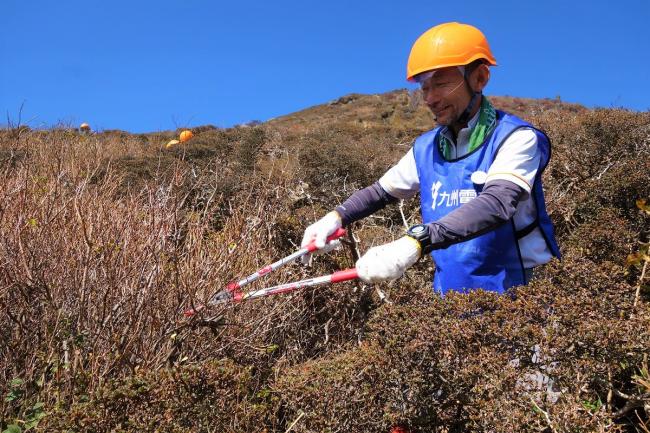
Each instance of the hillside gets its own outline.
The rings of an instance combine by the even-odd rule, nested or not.
[[[208,125],[191,129],[195,137],[185,144],[164,148],[179,131],[133,134],[115,130],[86,134],[67,127],[38,130],[20,127],[0,131],[0,394],[0,431],[131,432],[387,432],[396,424],[417,432],[522,432],[650,431],[650,290],[648,283],[650,220],[650,114],[611,109],[592,110],[559,101],[493,97],[494,106],[516,113],[546,131],[553,143],[553,157],[544,175],[548,211],[555,224],[564,259],[539,268],[534,281],[504,297],[481,291],[438,297],[431,291],[432,260],[422,260],[398,281],[374,285],[347,282],[237,304],[211,307],[188,319],[182,311],[201,304],[227,284],[296,250],[306,227],[352,193],[376,180],[408,150],[415,137],[434,126],[431,116],[420,104],[418,94],[400,90],[380,95],[351,95],[259,124],[222,129]],[[311,268],[293,263],[251,285],[258,288],[325,274],[352,266],[359,252],[402,235],[405,223],[419,222],[419,202],[414,200],[386,209],[352,226],[344,249],[315,258]]]
[[[430,129],[432,124],[432,116],[428,110],[422,103],[421,93],[417,91],[410,91],[403,89],[387,93],[371,95],[353,94],[343,96],[326,104],[316,106],[269,121],[269,126],[282,127],[291,127],[304,126],[308,128],[316,124],[353,124],[357,123],[368,126],[379,126],[388,124],[394,127],[401,126],[420,129]],[[580,112],[586,110],[582,106],[549,99],[540,100],[502,96],[488,96],[496,108],[504,110],[523,118],[543,112],[554,111]]]

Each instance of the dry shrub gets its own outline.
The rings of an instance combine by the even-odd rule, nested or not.
[[[254,168],[258,155],[264,145],[265,137],[265,131],[260,127],[256,127],[252,128],[248,128],[244,129],[245,133],[242,138],[236,150],[236,158],[241,168],[246,170],[250,170]]]
[[[635,199],[650,196],[650,183],[648,177],[650,166],[650,113],[634,113],[629,111],[600,109],[579,114],[552,112],[536,116],[533,121],[547,132],[553,142],[553,152],[550,164],[546,170],[545,185],[547,189],[547,207],[554,220],[558,234],[563,235],[590,218],[603,206],[615,208],[630,220],[637,213]]]
[[[621,211],[614,208],[602,207],[585,216],[585,222],[577,227],[574,231],[565,237],[562,247],[574,255],[587,257],[598,263],[606,261],[616,264],[622,264],[622,259],[631,253],[639,236],[639,231],[633,226],[641,222],[627,220],[621,216]]]
[[[367,343],[361,347],[286,373],[276,384],[275,390],[285,406],[287,420],[302,412],[306,414],[296,431],[326,431],[334,425],[352,432],[385,432],[394,424],[406,425],[414,431],[538,431],[550,428],[555,431],[595,431],[611,423],[612,413],[624,407],[626,401],[615,396],[622,394],[643,397],[631,384],[632,377],[646,362],[650,337],[650,313],[647,308],[633,308],[634,288],[624,283],[615,284],[590,261],[570,262],[548,270],[547,280],[539,280],[514,292],[514,298],[483,292],[434,298],[428,306],[387,306],[377,310],[368,324]],[[538,387],[535,382],[549,378],[554,382]],[[617,417],[619,422],[626,415],[634,422],[634,414],[630,412]]]
[[[256,384],[269,378],[275,361],[300,362],[331,350],[351,339],[358,328],[349,323],[363,321],[367,312],[361,291],[348,291],[342,298],[325,291],[313,291],[230,308],[208,309],[189,321],[182,317],[182,310],[203,302],[231,279],[245,275],[282,255],[299,241],[284,230],[281,222],[289,217],[284,184],[268,188],[234,170],[242,161],[202,161],[200,165],[181,158],[165,174],[141,180],[141,189],[123,188],[124,171],[113,168],[109,150],[100,145],[104,142],[71,135],[64,146],[58,146],[61,138],[55,133],[44,141],[30,136],[28,157],[21,164],[6,167],[0,186],[4,204],[1,222],[3,268],[0,276],[4,290],[0,294],[3,314],[0,323],[3,395],[10,391],[21,397],[1,402],[3,419],[25,418],[34,402],[43,403],[48,410],[63,409],[62,416],[79,401],[104,389],[123,386],[118,383],[136,374],[226,356],[254,369]],[[265,284],[307,277],[306,271],[293,266],[266,280]],[[352,265],[341,256],[323,260],[313,272],[331,272],[334,268]],[[242,139],[258,149],[260,134],[245,132]],[[239,185],[224,184],[224,174],[230,170],[238,176]],[[127,411],[140,406],[115,407]],[[214,215],[223,216],[217,225]]]
[[[187,320],[182,310],[204,303],[230,280],[240,278],[298,248],[304,228],[355,190],[372,182],[404,154],[425,123],[403,90],[385,95],[360,96],[248,128],[194,128],[194,139],[172,150],[162,149],[171,132],[134,136],[119,131],[85,136],[64,127],[48,131],[14,130],[0,132],[0,374],[0,427],[46,415],[37,428],[46,431],[286,431],[295,422],[291,431],[384,431],[397,422],[418,431],[586,431],[639,429],[647,422],[647,362],[650,321],[640,269],[625,269],[625,256],[639,250],[638,241],[647,241],[648,218],[639,213],[634,200],[648,196],[650,125],[649,114],[612,110],[583,111],[544,101],[527,110],[534,122],[546,129],[554,143],[554,156],[545,176],[549,210],[555,222],[565,259],[538,270],[538,280],[507,297],[480,292],[437,298],[430,292],[431,260],[421,261],[398,281],[375,286],[347,283],[234,305],[209,307]],[[386,210],[352,227],[361,251],[403,234],[402,212],[410,224],[417,220],[418,201]],[[254,284],[253,288],[320,275],[354,265],[352,247],[316,259],[311,269],[293,264]],[[553,379],[554,389],[538,389],[530,382],[542,373]],[[378,289],[392,301],[390,305],[380,302]]]
[[[253,370],[226,360],[207,361],[200,366],[184,366],[179,368],[158,370],[135,375],[125,379],[112,381],[93,395],[87,396],[87,402],[75,403],[64,415],[47,417],[40,427],[45,431],[106,432],[128,432],[161,431],[167,432],[208,431],[233,432],[254,431],[262,424],[270,402],[269,393],[256,382]],[[236,420],[232,415],[237,414]]]
[[[225,130],[221,129],[205,129],[199,127],[193,129],[195,136],[187,142],[173,148],[173,152],[178,158],[182,158],[191,162],[204,163],[217,157],[222,163],[233,159],[233,154],[241,142],[246,140],[250,134],[247,130],[239,128],[234,128]]]
[[[516,291],[517,299],[493,299],[491,294],[453,295],[427,306],[418,297],[405,299],[408,304],[396,311],[393,306],[373,312],[365,346],[310,364],[307,370],[290,372],[275,383],[289,420],[306,413],[296,431],[327,431],[335,426],[351,431],[387,431],[391,425],[402,423],[417,431],[575,431],[624,430],[647,424],[647,390],[638,384],[650,353],[650,317],[646,302],[634,306],[637,273],[626,277],[623,266],[626,255],[638,248],[637,241],[646,239],[649,221],[640,215],[634,203],[637,198],[650,196],[647,174],[649,170],[650,120],[648,115],[615,110],[600,110],[593,112],[541,112],[534,121],[547,130],[554,144],[554,157],[545,177],[550,211],[556,222],[565,260],[540,271],[541,280]],[[535,389],[528,383],[542,374],[552,377],[554,388]],[[417,282],[397,286],[418,294]],[[362,376],[371,386],[343,386],[356,383]],[[532,363],[533,356],[542,356],[543,362]],[[294,384],[310,384],[297,390]],[[398,290],[397,301],[405,298]],[[357,402],[365,402],[360,411]]]
[[[300,178],[312,187],[311,191],[312,199],[326,209],[331,208],[345,199],[351,193],[376,181],[390,166],[395,160],[396,150],[394,145],[387,145],[388,139],[380,134],[384,129],[367,131],[357,126],[346,126],[339,128],[317,129],[302,137],[298,142],[296,152],[298,157]],[[398,152],[404,152],[403,148]]]
[[[195,135],[210,131],[214,131],[220,129],[215,126],[210,124],[206,124],[208,125],[194,126],[196,127],[186,128],[177,128],[174,132],[174,136],[179,136],[181,132],[188,129]]]
[[[326,191],[333,183],[348,177],[350,182],[357,182],[365,184],[375,179],[374,173],[370,172],[368,165],[371,161],[372,155],[366,154],[354,145],[355,136],[342,131],[319,130],[303,138],[299,155],[300,164],[304,172],[304,177],[311,184]]]

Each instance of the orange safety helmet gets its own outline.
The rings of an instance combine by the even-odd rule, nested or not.
[[[413,45],[408,59],[407,70],[407,80],[413,82],[416,75],[431,70],[445,67],[466,65],[478,59],[483,59],[492,66],[496,66],[496,62],[484,34],[478,29],[470,25],[454,22],[437,25],[429,29],[418,38]]]
[[[189,140],[193,137],[193,135],[192,131],[188,130],[185,130],[181,132],[179,137],[180,141],[181,142],[185,142]]]

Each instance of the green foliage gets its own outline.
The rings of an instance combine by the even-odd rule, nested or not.
[[[20,426],[16,424],[9,424],[7,427],[2,433],[22,433],[22,430]]]
[[[24,384],[23,380],[19,378],[15,378],[10,381],[9,385],[9,389],[4,399],[6,403],[7,402],[12,402],[19,399],[23,396],[24,392],[22,388]]]
[[[37,428],[39,424],[47,415],[46,411],[45,411],[43,402],[36,402],[33,406],[26,411],[23,419],[16,420],[13,424],[9,424],[6,429],[1,432],[3,433],[18,433],[31,431]]]
[[[603,403],[599,396],[598,400],[592,401],[586,400],[582,402],[583,407],[591,412],[597,412],[603,407]]]
[[[44,409],[44,403],[40,402],[36,402],[26,413],[26,417],[24,426],[24,430],[26,431],[37,427],[40,421],[45,418],[47,414]]]

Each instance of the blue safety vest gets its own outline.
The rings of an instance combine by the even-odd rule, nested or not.
[[[477,171],[487,173],[495,158],[500,147],[511,134],[520,128],[531,128],[536,133],[541,154],[541,159],[532,190],[532,197],[536,203],[537,219],[525,228],[515,228],[513,220],[488,233],[467,241],[452,245],[444,249],[434,250],[432,256],[436,266],[433,285],[435,290],[443,294],[451,290],[462,291],[468,289],[480,288],[501,293],[512,286],[527,284],[518,240],[539,227],[552,254],[559,258],[560,252],[554,236],[553,225],[546,211],[541,176],[550,158],[550,141],[546,135],[516,116],[497,110],[497,124],[494,130],[478,148],[463,157],[449,161],[444,158],[438,144],[442,127],[436,128],[422,135],[416,140],[413,148],[420,185],[421,207],[423,222],[428,223],[436,221],[477,196],[483,185],[474,185],[470,176]]]

